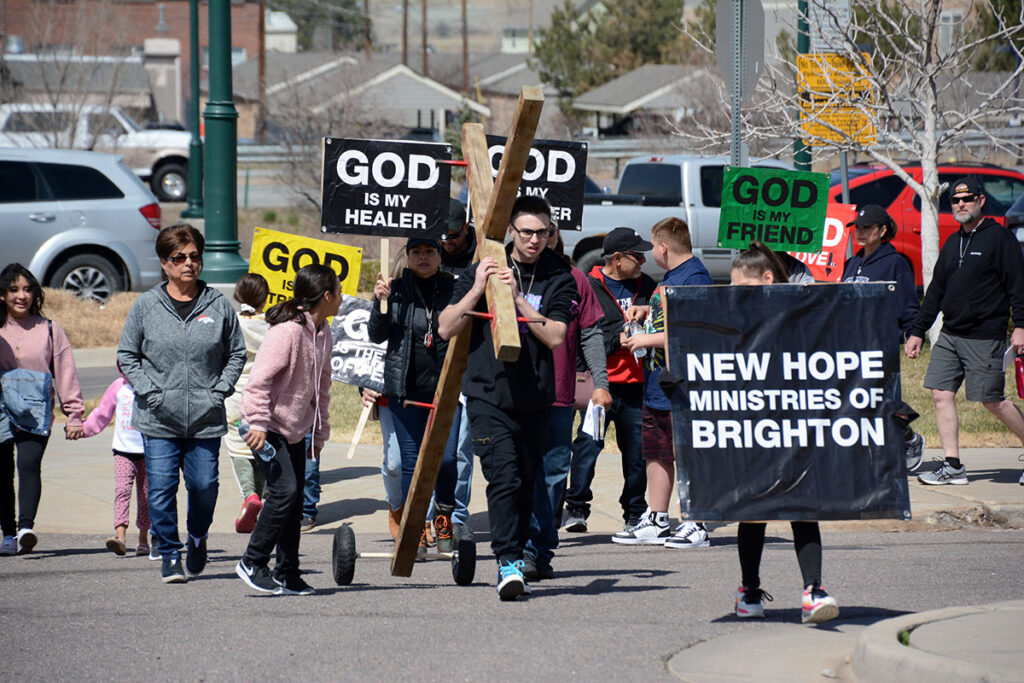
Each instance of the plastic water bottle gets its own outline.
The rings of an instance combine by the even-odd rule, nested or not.
[[[627,338],[637,334],[643,333],[644,326],[641,322],[633,321],[625,325],[626,328]],[[638,360],[645,357],[647,354],[647,349],[643,348],[638,348],[633,353],[634,357]]]
[[[263,460],[269,462],[273,461],[276,456],[276,450],[267,439],[259,451],[255,451],[255,454]],[[250,430],[249,425],[239,420],[236,424],[239,435],[243,440]]]

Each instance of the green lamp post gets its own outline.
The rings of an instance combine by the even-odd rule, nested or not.
[[[202,186],[203,178],[203,150],[199,122],[199,41],[198,0],[189,0],[190,42],[190,98],[189,113],[191,136],[188,169],[187,207],[181,214],[181,218],[204,218]]]
[[[204,113],[206,140],[205,169],[205,209],[206,247],[203,273],[207,281],[213,283],[232,284],[248,270],[248,265],[239,254],[240,243],[237,238],[237,113],[232,97],[230,0],[209,0],[209,96]]]

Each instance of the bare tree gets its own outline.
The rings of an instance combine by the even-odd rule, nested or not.
[[[791,55],[774,55],[755,98],[742,114],[744,140],[764,152],[781,154],[800,136],[812,146],[817,160],[845,149],[891,169],[920,197],[923,275],[927,287],[939,252],[938,203],[941,191],[937,164],[941,154],[970,144],[1016,154],[1022,152],[1020,129],[1008,128],[1010,120],[1024,113],[1024,104],[1017,86],[1024,71],[1020,37],[1024,36],[1024,5],[983,0],[972,5],[960,27],[945,20],[942,0],[851,0],[851,16],[841,18],[825,0],[809,0],[813,14],[822,18],[821,30],[831,37],[828,49],[845,62],[844,68],[832,69],[822,60],[815,69],[820,76],[815,82],[800,81],[798,66]],[[730,131],[718,121],[695,121],[688,130],[677,129],[678,134],[706,148],[727,146]],[[995,74],[970,71],[977,54],[995,46],[1011,55],[1012,70]],[[688,37],[709,54],[714,50],[706,32],[691,31]],[[918,161],[923,172],[920,182],[900,167],[908,161]],[[722,112],[728,109],[728,98],[723,86],[719,93]],[[841,107],[848,115],[844,123],[835,118],[835,107]]]

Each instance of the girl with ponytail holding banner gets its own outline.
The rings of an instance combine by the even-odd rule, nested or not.
[[[294,298],[273,307],[264,316],[270,326],[256,356],[241,402],[243,439],[253,452],[266,481],[263,505],[245,553],[236,566],[236,574],[251,588],[260,592],[281,595],[309,595],[315,591],[300,577],[299,562],[300,529],[307,458],[318,458],[330,431],[328,416],[332,338],[325,319],[336,314],[341,300],[341,284],[335,272],[328,266],[316,264],[303,267],[297,272],[294,282]],[[271,552],[276,547],[276,561],[273,575],[268,567]],[[312,429],[314,447],[307,449],[305,436]]]
[[[825,592],[821,585],[822,550],[819,524],[815,521],[792,521],[791,525],[798,562],[801,570],[804,589],[802,596],[802,623],[820,623],[836,618],[839,612],[836,600]],[[766,524],[762,522],[739,522],[737,542],[742,575],[742,584],[738,590],[735,603],[735,615],[740,618],[764,618],[763,600],[772,601],[772,596],[760,588],[759,568],[764,544]],[[732,265],[731,280],[733,285],[768,285],[787,282],[787,271],[777,255],[760,242],[755,241],[735,258]]]

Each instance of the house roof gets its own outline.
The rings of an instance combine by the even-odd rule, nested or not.
[[[517,96],[523,86],[532,86],[543,85],[540,76],[528,65],[529,55],[520,53],[506,53],[496,52],[473,61],[469,66],[471,76],[484,91],[500,94]],[[558,94],[555,89],[545,84],[544,89],[545,96],[554,96]]]
[[[626,115],[637,109],[658,112],[670,112],[689,105],[711,86],[710,81],[715,77],[703,67],[655,64],[647,64],[586,93],[575,99],[573,105],[575,109],[613,114]]]
[[[297,101],[318,103],[312,106],[313,113],[320,113],[350,98],[357,98],[364,108],[388,111],[444,109],[457,109],[465,105],[484,116],[490,116],[490,110],[437,81],[423,76],[410,67],[401,64],[396,56],[375,55],[369,61],[360,53],[329,53],[321,52],[287,53],[267,51],[265,66],[267,110],[283,109]],[[233,92],[237,98],[252,100],[257,98],[258,60],[251,59],[233,68]]]
[[[4,55],[0,57],[13,85],[34,92],[56,92],[107,93],[149,96],[151,88],[148,75],[139,57],[122,58],[85,56],[65,57],[49,57],[31,54],[23,55]]]

